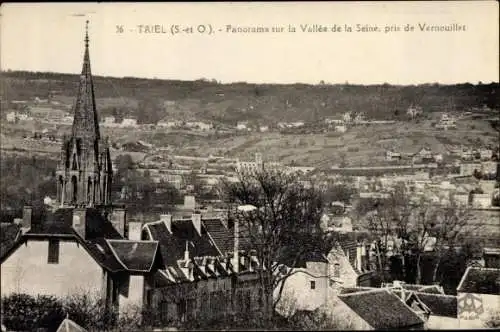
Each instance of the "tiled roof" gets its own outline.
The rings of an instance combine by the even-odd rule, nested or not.
[[[158,241],[141,241],[119,240],[106,240],[116,258],[128,271],[149,272],[152,268],[156,257],[158,245]]]
[[[415,292],[415,296],[430,309],[433,315],[446,317],[457,318],[457,296],[438,294],[434,294]]]
[[[203,225],[214,242],[221,255],[225,255],[225,253],[234,251],[234,234],[232,229],[230,230],[223,225],[220,219],[202,219]]]
[[[376,329],[399,329],[419,326],[425,322],[402,301],[395,295],[385,289],[379,290],[375,290],[339,295],[339,299],[341,300],[372,327]]]
[[[500,269],[486,268],[481,268],[469,267],[466,271],[458,287],[457,291],[463,293],[487,294],[496,295],[500,295]]]
[[[188,247],[192,257],[201,256],[218,256],[219,254],[217,250],[211,243],[209,237],[206,233],[201,235],[197,232],[191,220],[181,220],[172,222],[172,234],[176,237],[185,241],[189,241],[193,246]]]
[[[161,255],[166,266],[174,266],[177,264],[177,260],[184,258],[184,253],[186,249],[186,244],[187,242],[190,257],[213,256],[218,256],[219,254],[215,248],[215,247],[210,244],[207,234],[201,236],[197,233],[192,224],[191,221],[175,221],[172,225],[172,235],[168,230],[165,224],[161,222],[159,224],[158,222],[146,224],[146,227],[149,231],[153,239],[159,242]]]
[[[4,256],[16,243],[19,237],[20,233],[20,226],[16,224],[10,223],[0,223],[0,258]]]

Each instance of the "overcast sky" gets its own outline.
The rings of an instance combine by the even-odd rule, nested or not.
[[[329,83],[379,84],[384,82],[395,84],[482,82],[499,82],[499,46],[498,3],[494,1],[418,3],[234,3],[94,4],[4,4],[1,8],[0,57],[2,70],[28,70],[77,73],[81,70],[85,21],[89,18],[90,49],[93,74],[109,76],[126,76],[188,80],[205,78],[228,82],[242,81],[260,83],[317,83],[323,80]],[[367,24],[381,26],[410,24],[416,27],[414,32],[303,33],[300,24],[345,25]],[[192,34],[139,34],[136,27],[141,24],[159,24],[169,31],[172,24],[188,25],[210,24],[216,31],[214,35]],[[289,24],[296,25],[297,33],[268,33],[240,34],[226,33],[226,25],[241,26],[283,26],[286,31]],[[419,24],[465,26],[465,31],[453,32],[420,32]],[[123,25],[125,29],[123,34],[116,34],[116,25]]]

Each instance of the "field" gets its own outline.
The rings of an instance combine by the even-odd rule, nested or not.
[[[449,146],[472,145],[477,146],[490,145],[495,146],[498,141],[498,132],[493,129],[488,121],[474,120],[459,121],[456,130],[437,130],[433,128],[431,120],[416,122],[399,122],[392,124],[365,125],[352,127],[345,133],[283,134],[278,132],[219,134],[211,132],[175,131],[162,129],[154,130],[136,130],[113,128],[102,128],[102,137],[109,136],[111,140],[119,145],[140,140],[158,147],[167,147],[170,154],[200,156],[218,155],[245,160],[253,159],[256,152],[261,152],[266,160],[306,166],[327,167],[342,164],[353,166],[362,166],[385,163],[385,150],[390,149],[408,154],[417,152],[422,146],[429,146],[434,153],[447,154]],[[44,126],[38,125],[29,128],[23,125],[2,124],[2,137],[1,146],[3,150],[41,150],[51,153],[60,152],[60,143],[37,141],[23,138],[23,136],[31,137],[34,130],[40,131]],[[50,130],[59,137],[70,132],[70,126],[60,126]],[[117,151],[112,156],[116,157]]]

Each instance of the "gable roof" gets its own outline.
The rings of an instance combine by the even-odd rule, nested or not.
[[[141,241],[119,240],[106,240],[106,241],[117,260],[129,271],[134,272],[150,272],[153,267],[157,253],[158,245],[158,241]]]
[[[406,328],[420,325],[425,322],[400,299],[395,295],[386,289],[378,289],[376,290],[364,291],[347,294],[342,294],[338,296],[342,301],[371,326],[376,329],[395,329]]]
[[[56,332],[87,332],[87,330],[83,328],[73,321],[67,318],[63,320],[63,321],[58,328]]]
[[[462,278],[458,287],[456,291],[463,293],[487,294],[494,295],[500,295],[500,269],[490,268],[468,267]]]
[[[448,317],[453,318],[457,318],[457,296],[438,294],[432,294],[426,293],[414,292],[413,294],[423,303],[431,310],[432,315]]]

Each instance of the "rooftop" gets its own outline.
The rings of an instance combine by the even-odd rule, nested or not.
[[[339,295],[339,299],[341,300],[372,327],[376,329],[400,329],[413,327],[421,325],[425,322],[401,300],[395,295],[386,289],[378,289],[374,290],[357,292]]]
[[[488,268],[473,267],[469,267],[466,271],[457,289],[458,293],[470,293],[481,294],[500,295],[500,269]]]

